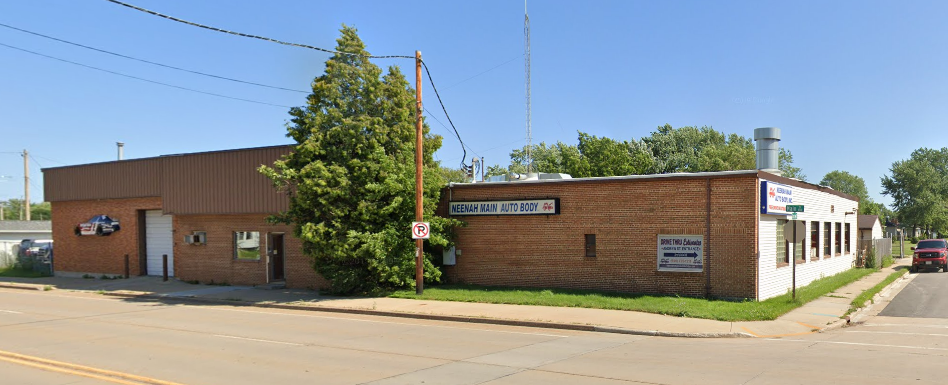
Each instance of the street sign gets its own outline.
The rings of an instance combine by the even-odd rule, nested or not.
[[[797,220],[797,214],[798,213],[794,212],[793,211],[791,219],[793,220]]]
[[[793,243],[800,242],[805,238],[805,228],[804,221],[795,221],[788,221],[784,226],[784,235],[785,239]]]
[[[412,222],[412,239],[429,239],[430,235],[430,224],[427,222]]]
[[[804,205],[786,205],[786,211],[789,212],[793,213],[798,212],[804,212]]]

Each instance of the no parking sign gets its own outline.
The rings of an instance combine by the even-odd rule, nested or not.
[[[430,224],[427,222],[412,222],[412,239],[429,239],[430,233]]]

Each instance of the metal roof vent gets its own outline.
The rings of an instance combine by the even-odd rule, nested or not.
[[[783,174],[779,169],[779,142],[781,140],[780,129],[775,127],[765,127],[763,128],[758,128],[754,130],[754,139],[757,143],[756,155],[756,165],[759,170],[778,175]]]

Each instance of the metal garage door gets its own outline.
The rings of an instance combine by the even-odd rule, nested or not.
[[[173,248],[172,215],[162,215],[161,210],[151,210],[145,212],[147,271],[147,275],[157,276],[161,276],[163,273],[162,255],[168,254],[168,272],[169,276],[173,276]]]

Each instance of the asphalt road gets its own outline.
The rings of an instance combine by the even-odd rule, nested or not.
[[[186,384],[495,384],[828,384],[944,384],[943,370],[948,354],[948,320],[876,317],[859,326],[831,332],[772,339],[685,339],[608,334],[312,312],[120,300],[89,294],[0,290],[0,384],[69,384],[134,383],[91,379],[4,361],[13,354],[94,368],[107,373]]]
[[[880,314],[881,316],[923,318],[948,318],[948,274],[933,270],[929,270],[915,274],[914,278],[892,301]]]

